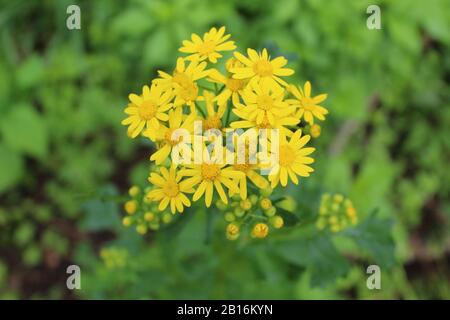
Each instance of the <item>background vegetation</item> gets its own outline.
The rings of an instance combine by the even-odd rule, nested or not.
[[[66,9],[73,1],[1,1],[0,11],[0,298],[267,298],[408,299],[450,298],[449,248],[450,174],[447,166],[450,158],[450,2],[444,0],[414,1],[375,1],[381,6],[382,30],[368,30],[366,8],[374,1],[273,1],[251,0],[208,1],[190,0],[78,1],[82,15],[82,29],[70,31],[66,28]],[[358,228],[330,238],[304,227],[291,240],[280,242],[274,238],[244,246],[224,240],[223,219],[219,219],[210,242],[205,244],[205,212],[197,212],[186,222],[164,232],[143,237],[121,226],[122,198],[131,183],[145,183],[151,146],[144,140],[133,144],[126,136],[126,129],[120,125],[128,93],[137,91],[154,77],[158,69],[172,70],[180,43],[193,32],[202,33],[214,25],[225,25],[241,49],[268,47],[273,56],[284,54],[296,72],[293,78],[300,83],[310,79],[315,93],[327,92],[330,114],[317,141],[315,172],[301,187],[289,191],[299,202],[296,212],[301,220],[317,214],[320,194],[324,192],[340,192],[351,198],[362,220]],[[66,266],[77,263],[82,269],[82,291],[66,290]],[[372,263],[382,266],[382,290],[367,290],[365,268]],[[377,208],[377,216],[370,215]]]

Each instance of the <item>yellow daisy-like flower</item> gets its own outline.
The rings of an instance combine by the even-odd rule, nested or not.
[[[243,129],[251,128],[260,129],[279,129],[281,134],[285,134],[286,136],[290,136],[294,133],[287,127],[294,126],[300,122],[300,120],[290,115],[282,117],[275,117],[275,122],[272,124],[269,122],[267,116],[265,116],[262,122],[258,124],[255,119],[251,120],[249,114],[242,113],[241,120],[234,121],[230,125],[231,128],[236,129],[240,128]],[[237,108],[245,108],[245,106],[241,106]]]
[[[227,51],[234,50],[236,47],[233,41],[227,41],[231,35],[229,34],[225,35],[225,27],[222,27],[218,30],[214,27],[207,32],[203,35],[203,39],[196,34],[191,34],[191,41],[187,40],[183,40],[183,47],[180,48],[179,51],[184,53],[188,53],[192,54],[186,57],[191,60],[197,60],[202,61],[208,59],[211,63],[216,63],[218,58],[221,58],[223,55],[218,52],[223,51]]]
[[[187,104],[191,107],[191,112],[195,113],[195,101],[199,101],[203,99],[199,94],[199,89],[196,81],[205,77],[208,75],[209,71],[205,70],[206,66],[206,62],[191,61],[187,67],[186,64],[186,60],[182,58],[178,58],[175,70],[173,71],[172,75],[166,73],[162,71],[158,71],[160,78],[153,80],[153,82],[168,90],[173,89],[174,95],[175,95],[174,106],[177,107]]]
[[[301,119],[303,117],[310,125],[314,124],[314,117],[320,120],[325,120],[325,115],[328,114],[328,110],[318,104],[322,102],[327,98],[327,94],[321,94],[311,98],[311,85],[309,81],[307,81],[304,86],[303,91],[301,86],[297,87],[292,85],[289,87],[289,91],[293,94],[296,99],[290,99],[286,101],[299,109],[296,113],[296,116]]]
[[[268,187],[268,181],[257,172],[260,168],[260,167],[256,160],[256,149],[254,154],[250,154],[250,149],[247,142],[245,148],[241,148],[239,150],[235,138],[234,145],[235,143],[234,150],[235,156],[234,163],[232,166],[234,170],[238,171],[243,173],[242,177],[238,180],[239,192],[241,199],[247,199],[247,178],[257,187],[261,189]],[[239,160],[244,157],[244,162]],[[254,158],[256,161],[249,161]],[[230,193],[231,197],[234,193]]]
[[[205,195],[205,203],[207,207],[210,207],[213,197],[214,189],[216,190],[221,200],[226,204],[228,203],[228,199],[223,187],[222,184],[232,193],[238,193],[239,191],[236,181],[242,178],[243,173],[235,170],[231,167],[226,165],[224,159],[217,159],[218,161],[213,161],[213,158],[205,146],[203,154],[204,160],[202,164],[196,164],[186,165],[186,169],[179,170],[183,176],[187,176],[191,177],[185,180],[191,186],[198,186],[193,196],[193,201],[196,201]]]
[[[225,76],[215,69],[211,69],[208,80],[212,82],[223,84],[224,86],[223,90],[217,95],[216,99],[219,105],[224,105],[231,97],[234,107],[239,103],[239,96],[241,95],[246,84],[244,80],[235,79],[230,76]]]
[[[152,84],[150,88],[148,86],[144,86],[142,95],[130,94],[129,99],[131,102],[125,110],[128,117],[121,122],[124,125],[129,125],[128,130],[128,135],[133,138],[137,137],[145,127],[146,127],[155,131],[159,128],[160,121],[168,121],[168,116],[165,112],[173,106],[170,102],[173,96],[171,90],[162,90],[162,88],[154,84]]]
[[[284,89],[278,86],[274,87],[270,86],[266,81],[261,83],[253,83],[246,87],[242,94],[245,106],[243,107],[237,107],[232,110],[238,116],[245,119],[246,118],[250,120],[255,120],[257,124],[263,123],[266,117],[270,125],[275,125],[276,118],[280,118],[287,117],[295,111],[295,107],[290,105],[284,101]]]
[[[155,139],[158,143],[158,150],[150,156],[150,160],[155,162],[158,165],[165,161],[170,154],[173,148],[183,142],[183,135],[176,135],[176,129],[185,129],[189,134],[193,134],[193,123],[195,119],[195,115],[192,114],[183,120],[183,113],[181,108],[177,108],[177,109],[169,111],[168,127],[162,124],[159,128],[157,133]],[[142,134],[150,138],[156,134],[150,129],[148,129]]]
[[[268,178],[271,183],[271,187],[274,188],[278,185],[279,181],[282,186],[286,186],[288,182],[288,176],[295,185],[299,183],[297,176],[306,177],[310,175],[314,170],[307,165],[314,162],[314,158],[308,157],[316,148],[309,147],[303,148],[310,139],[310,135],[301,136],[301,129],[298,129],[292,136],[288,142],[287,139],[284,135],[280,135],[279,152],[279,161],[270,170]]]
[[[158,188],[151,190],[146,197],[152,201],[160,201],[158,208],[161,211],[165,210],[169,204],[172,213],[184,211],[184,206],[189,207],[191,203],[187,196],[183,193],[191,193],[194,191],[190,183],[185,180],[181,182],[182,176],[179,172],[177,174],[175,167],[171,167],[169,171],[166,167],[160,167],[160,175],[156,173],[151,173],[148,180]]]
[[[247,49],[248,58],[239,52],[235,52],[234,55],[240,62],[244,64],[244,67],[236,67],[230,70],[234,73],[233,78],[238,79],[250,79],[251,82],[255,81],[259,82],[261,80],[264,82],[268,82],[270,86],[278,86],[280,85],[287,86],[286,82],[279,77],[282,76],[289,76],[294,74],[294,70],[287,68],[282,68],[289,62],[285,58],[281,56],[271,60],[266,49],[263,49],[262,52],[258,53],[253,49]]]
[[[226,110],[227,106],[226,104],[218,105],[216,111],[215,105],[216,103],[214,102],[216,97],[214,94],[204,89],[203,96],[205,101],[207,114],[205,119],[203,119],[203,130],[215,129],[222,130],[222,118]]]

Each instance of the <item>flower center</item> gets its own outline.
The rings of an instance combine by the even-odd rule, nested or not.
[[[203,179],[209,180],[213,180],[218,177],[218,176],[220,173],[220,169],[218,165],[214,164],[202,164],[201,167],[201,172]]]
[[[177,196],[179,192],[178,184],[174,181],[172,181],[168,180],[162,189],[166,196],[170,197],[172,198]]]
[[[303,97],[301,100],[301,104],[304,109],[308,111],[312,111],[315,105],[312,99],[308,97]]]
[[[279,155],[279,159],[280,165],[284,167],[289,166],[295,161],[295,154],[291,147],[287,145],[281,145],[279,151],[280,151]]]
[[[211,116],[204,120],[203,123],[205,130],[205,131],[211,129],[219,129],[222,127],[222,123],[220,118],[216,115],[215,116]]]
[[[198,88],[196,84],[194,82],[190,81],[190,82],[184,84],[179,90],[179,94],[183,100],[185,100],[186,102],[195,101],[198,96]]]
[[[273,128],[273,127],[268,120],[267,116],[264,116],[263,121],[259,124],[257,124],[257,127],[260,129],[269,129]]]
[[[172,146],[176,145],[180,142],[181,142],[183,138],[184,137],[180,136],[176,139],[173,138],[173,134],[176,129],[173,128],[169,128],[166,132],[164,136],[164,141],[165,139],[166,143]]]
[[[260,95],[259,97],[258,95],[257,102],[258,108],[259,108],[266,111],[271,109],[273,106],[273,99],[268,95]]]
[[[211,40],[209,40],[204,42],[197,47],[198,52],[202,55],[208,55],[214,51],[215,47],[215,42]]]
[[[152,119],[155,115],[157,111],[157,105],[151,100],[144,100],[139,109],[139,114],[142,119],[148,120]]]
[[[240,90],[244,87],[244,83],[242,80],[238,79],[229,78],[228,80],[227,78],[226,86],[230,91],[235,92],[239,91]]]
[[[173,73],[173,77],[172,81],[183,87],[189,85],[190,82],[192,82],[188,75],[184,74],[186,73],[182,73],[175,71]]]
[[[265,60],[260,60],[254,64],[253,69],[253,70],[257,75],[262,76],[271,76],[273,72],[273,70],[272,66],[269,61]]]

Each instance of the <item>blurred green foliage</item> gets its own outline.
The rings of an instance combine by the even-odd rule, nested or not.
[[[66,9],[74,1],[0,1],[0,272],[0,298],[7,298],[326,298],[450,298],[448,255],[450,174],[447,167],[450,156],[450,2],[444,0],[416,1],[377,1],[381,8],[382,30],[368,30],[366,25],[368,1],[287,0],[279,1],[248,0],[212,1],[188,0],[80,1],[82,30],[67,30]],[[189,221],[175,228],[143,238],[120,225],[122,196],[130,184],[145,182],[151,148],[147,142],[131,143],[120,123],[127,95],[151,80],[159,69],[172,69],[180,42],[194,32],[201,34],[213,26],[225,25],[241,49],[267,47],[273,56],[285,54],[296,73],[292,79],[299,83],[310,80],[316,93],[327,91],[330,114],[318,140],[314,174],[299,187],[288,190],[300,202],[296,212],[301,224],[317,215],[319,197],[323,191],[340,192],[351,198],[362,220],[358,226],[335,236],[319,233],[311,226],[279,233],[279,237],[245,245],[225,241],[221,222],[216,223],[211,243],[205,244],[205,212],[190,212]],[[72,263],[80,265],[82,272],[82,291],[71,292],[65,288],[65,268]],[[365,268],[370,264],[382,265],[382,291],[367,290]]]

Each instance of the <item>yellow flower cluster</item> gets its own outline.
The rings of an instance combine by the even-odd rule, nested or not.
[[[156,203],[149,200],[145,195],[153,191],[149,189],[143,191],[137,186],[132,186],[129,190],[130,199],[124,203],[124,209],[127,214],[122,220],[122,223],[126,228],[134,225],[137,232],[142,235],[146,234],[150,228],[150,230],[158,230],[161,224],[168,224],[172,222],[173,218],[172,213],[159,211]]]
[[[357,213],[350,199],[345,198],[342,194],[337,194],[331,195],[327,193],[322,195],[321,202],[319,210],[319,217],[316,223],[317,228],[320,230],[328,229],[335,233],[339,232],[352,225],[356,225],[358,221]]]
[[[224,217],[228,224],[225,232],[227,239],[232,240],[238,239],[243,229],[250,229],[249,235],[254,238],[265,238],[269,233],[270,228],[279,229],[283,227],[284,221],[280,215],[277,215],[277,209],[270,198],[272,190],[270,187],[260,190],[259,196],[253,193],[249,198],[244,200],[239,197],[232,197],[228,206],[220,200],[216,204],[217,208],[224,212]]]
[[[142,87],[142,92],[129,94],[129,103],[125,109],[126,117],[121,123],[128,127],[128,136],[132,138],[142,136],[151,140],[157,148],[149,159],[157,166],[149,176],[150,188],[143,197],[150,203],[155,202],[158,211],[182,212],[193,203],[202,199],[208,208],[218,199],[227,206],[233,196],[241,201],[255,205],[248,198],[248,193],[266,188],[286,187],[290,181],[299,184],[299,177],[308,177],[313,170],[310,166],[315,160],[310,156],[315,149],[307,146],[311,136],[302,134],[302,127],[310,126],[312,136],[320,136],[320,127],[314,124],[314,119],[323,120],[328,112],[321,104],[326,98],[326,94],[312,96],[310,81],[306,82],[303,87],[289,84],[285,78],[294,74],[294,70],[287,67],[288,60],[281,56],[272,58],[266,48],[259,51],[248,48],[244,54],[235,50],[236,46],[224,28],[212,28],[202,36],[193,33],[189,40],[184,40],[179,51],[187,55],[177,58],[175,68],[170,72],[158,71],[158,77]],[[278,150],[271,150],[270,156],[277,155],[277,164],[269,166],[261,159],[261,150],[254,150],[249,144],[232,156],[244,160],[231,163],[224,159],[230,152],[228,131],[240,129],[240,133],[233,133],[230,144],[235,145],[235,138],[251,130],[279,129],[279,144],[269,139],[269,145],[279,145]],[[268,225],[263,222],[254,226],[252,233],[257,238],[265,237],[269,229]],[[129,202],[124,206],[127,212],[138,211],[139,203]],[[208,136],[206,132],[218,132],[222,139],[222,144],[217,148],[217,136]],[[233,226],[227,234],[239,234],[239,225],[233,221]],[[281,227],[283,223],[279,216],[268,224]],[[132,214],[126,217],[125,226],[135,223]],[[188,161],[180,162],[175,161],[174,154]],[[196,131],[197,123],[201,123],[201,134]],[[230,54],[229,58],[222,61],[224,54]],[[261,206],[271,206],[266,200]],[[260,172],[266,168],[266,176]],[[144,233],[144,227],[140,227],[140,232]],[[180,134],[180,128],[187,134]]]

